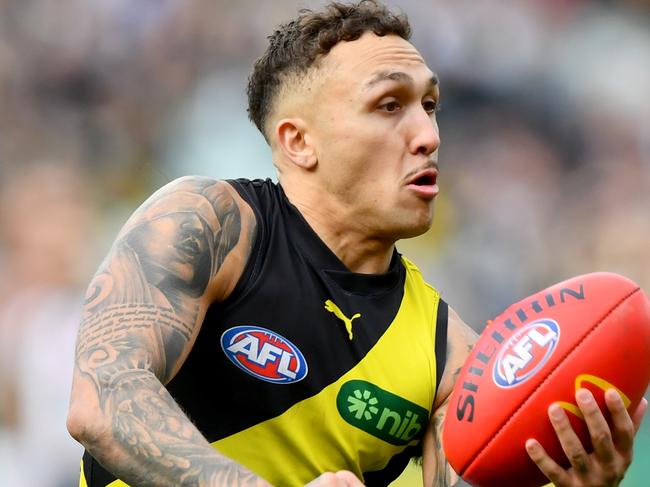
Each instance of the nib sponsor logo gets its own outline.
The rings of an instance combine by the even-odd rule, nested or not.
[[[364,419],[369,420],[378,413],[378,409],[375,405],[378,403],[378,399],[372,396],[370,390],[363,390],[355,389],[353,392],[353,396],[347,396],[347,402],[351,404],[348,407],[348,411],[354,414],[355,419]]]
[[[352,380],[343,384],[337,396],[337,408],[340,414],[346,422],[374,436],[394,445],[405,445],[418,436],[425,429],[428,416],[427,410],[390,392],[384,390],[368,382],[360,380]]]

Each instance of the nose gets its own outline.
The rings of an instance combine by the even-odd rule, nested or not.
[[[409,149],[412,154],[422,154],[427,156],[437,150],[440,144],[440,140],[439,131],[435,115],[431,115],[423,109],[419,109],[413,116],[411,121],[412,125],[411,129],[412,136],[409,145]]]

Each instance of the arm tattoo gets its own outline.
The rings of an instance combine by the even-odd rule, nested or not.
[[[435,413],[433,418],[434,426],[432,433],[434,437],[436,469],[435,470],[434,487],[449,487],[457,484],[460,479],[451,466],[446,458],[443,447],[442,440],[442,434],[444,426],[444,421],[446,410],[440,410]],[[454,374],[454,380],[459,374],[462,368],[458,368]]]
[[[94,444],[86,445],[90,452],[116,475],[136,486],[259,485],[260,479],[251,472],[217,453],[184,414],[163,385],[170,379],[197,332],[201,318],[200,301],[213,277],[219,273],[227,257],[243,239],[250,240],[250,229],[256,228],[251,216],[247,222],[249,233],[242,235],[242,211],[225,183],[207,183],[203,180],[185,180],[175,187],[157,193],[136,212],[119,236],[109,256],[89,286],[76,351],[76,370],[93,385],[102,415],[110,425],[111,438],[117,448],[102,448]],[[244,251],[250,253],[253,241],[243,241]]]
[[[457,484],[460,479],[451,466],[445,456],[442,443],[442,433],[444,425],[444,412],[438,412],[434,417],[434,427],[433,432],[436,451],[435,458],[436,465],[434,482],[435,482],[433,487],[449,487]]]
[[[442,441],[442,434],[444,426],[444,418],[448,408],[441,408],[434,413],[433,418],[433,427],[432,432],[435,448],[435,474],[433,487],[449,487],[457,484],[459,478],[450,465],[444,452]],[[447,363],[453,354],[453,351],[456,345],[452,340],[448,340],[447,349]],[[452,375],[452,384],[455,384],[457,378],[461,371],[461,368],[457,368]]]
[[[123,379],[123,374],[135,370],[152,370],[152,364],[157,362],[161,364],[160,370],[154,370],[157,376],[161,376],[168,357],[170,349],[182,345],[177,341],[188,342],[191,338],[191,329],[175,316],[172,309],[149,304],[112,305],[100,311],[87,316],[82,322],[84,340],[79,342],[77,350],[78,366],[81,372],[91,379],[97,390],[101,405],[105,399],[103,391],[110,390]],[[177,340],[169,339],[163,343],[163,336],[173,337]],[[152,343],[158,346],[151,347]]]
[[[190,486],[209,485],[256,485],[258,478],[251,472],[235,463],[217,455],[191,423],[185,419],[181,410],[167,391],[152,375],[142,371],[134,371],[128,381],[112,395],[113,425],[114,435],[127,453],[130,459],[114,471],[124,479],[131,479],[132,485],[145,486],[174,485]]]
[[[239,239],[241,231],[241,218],[239,210],[235,202],[231,197],[227,198],[223,193],[219,193],[215,199],[214,204],[217,208],[221,208],[221,227],[215,234],[215,265],[213,271],[213,276],[220,267],[228,253],[234,248]]]

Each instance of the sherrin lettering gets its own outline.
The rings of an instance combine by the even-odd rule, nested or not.
[[[531,315],[542,313],[556,308],[558,304],[581,302],[585,300],[584,282],[579,281],[554,289],[550,288],[537,294],[534,299],[525,305],[515,305],[507,310],[505,315],[496,320],[485,333],[486,338],[477,343],[474,352],[468,360],[468,370],[460,384],[460,393],[456,395],[456,420],[470,423],[474,421],[476,406],[475,396],[479,389],[479,383],[495,354],[500,350],[510,333],[518,334],[519,325],[525,327]]]
[[[263,381],[281,384],[294,383],[304,379],[308,372],[307,362],[298,348],[289,340],[274,332],[262,327],[250,325],[234,326],[226,331],[221,335],[221,346],[225,354],[232,363],[243,371]]]

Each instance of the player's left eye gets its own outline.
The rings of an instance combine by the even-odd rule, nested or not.
[[[438,103],[434,100],[426,100],[422,102],[423,109],[424,108],[427,113],[432,114],[438,111]]]

